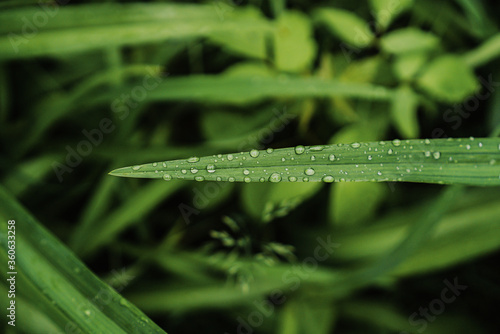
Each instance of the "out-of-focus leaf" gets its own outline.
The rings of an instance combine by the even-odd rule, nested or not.
[[[395,60],[393,66],[394,71],[397,77],[402,81],[408,81],[412,80],[425,63],[427,59],[426,53],[416,53],[410,53],[398,55]]]
[[[417,94],[408,85],[403,85],[396,90],[391,107],[391,116],[393,122],[401,136],[405,138],[417,138],[419,133],[419,126],[417,118],[418,98]]]
[[[331,304],[317,304],[308,300],[293,299],[286,302],[280,313],[278,334],[298,334],[309,333],[326,334],[330,333],[338,316],[338,312],[335,306]]]
[[[373,10],[373,13],[376,19],[379,26],[383,29],[387,28],[396,18],[410,8],[413,4],[414,0],[400,0],[396,1],[392,0],[371,0],[370,4]]]
[[[351,46],[362,48],[369,46],[374,41],[374,36],[367,23],[362,19],[350,11],[340,9],[328,8],[323,8],[315,11],[314,15],[315,20],[326,25],[332,34],[336,35],[341,40]]]
[[[425,32],[416,28],[403,28],[387,34],[381,38],[381,47],[385,52],[395,54],[401,54],[415,52],[430,51],[437,48],[439,45],[439,39],[433,34],[429,32]]]
[[[422,74],[418,79],[418,85],[430,95],[439,100],[450,103],[456,102],[460,102],[468,96],[476,92],[479,87],[478,81],[470,67],[460,57],[452,55],[444,55],[435,59],[424,69]]]
[[[291,183],[271,184],[268,183],[264,184],[248,184],[242,190],[242,204],[247,213],[253,217],[264,222],[268,222],[278,217],[283,217],[299,205],[305,200],[313,195],[320,189],[321,185],[313,183],[307,183],[295,184]]]
[[[266,31],[256,30],[241,31],[238,29],[231,31],[214,31],[209,34],[209,39],[213,42],[222,46],[227,50],[236,54],[259,59],[264,59],[266,56]],[[257,9],[250,7],[235,12],[232,16],[232,19],[243,19],[254,20],[256,26],[260,24],[268,24]]]
[[[274,35],[274,43],[275,63],[277,68],[284,71],[295,72],[299,72],[309,67],[314,59],[315,53],[317,48],[314,40],[312,37],[312,27],[308,16],[296,11],[289,11],[280,15],[276,23],[276,27]]]
[[[36,16],[41,10],[36,6],[2,11],[0,15],[0,59],[26,58],[40,56],[58,56],[115,46],[135,45],[172,39],[206,36],[217,31],[271,31],[272,27],[261,20],[256,21],[254,17],[239,17],[237,9],[228,13],[222,19],[210,5],[168,4],[122,4],[104,4],[57,6],[48,9],[50,16],[46,13],[47,24],[40,26],[36,26],[26,18]]]

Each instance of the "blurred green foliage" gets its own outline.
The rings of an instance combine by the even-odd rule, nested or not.
[[[70,321],[84,332],[160,332],[160,328],[171,333],[496,333],[500,325],[495,311],[500,297],[498,264],[500,243],[500,188],[458,188],[438,185],[349,183],[329,184],[258,184],[202,183],[113,178],[106,173],[114,168],[141,163],[248,150],[343,142],[500,135],[499,69],[500,37],[497,3],[466,0],[371,0],[355,1],[245,0],[118,2],[29,0],[0,2],[0,128],[1,154],[0,257],[6,261],[7,220],[15,219],[18,227],[17,270],[17,328],[1,323],[7,333],[68,332],[64,324]],[[1,308],[7,310],[6,268],[2,267]],[[105,301],[96,299],[100,291],[108,291],[114,298]],[[78,308],[78,301],[89,301],[89,309]],[[87,321],[90,308],[95,317]]]

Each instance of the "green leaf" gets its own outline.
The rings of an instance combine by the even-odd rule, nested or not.
[[[368,46],[374,41],[374,36],[366,22],[350,11],[331,8],[323,8],[315,11],[314,16],[316,21],[325,24],[332,34],[334,34],[344,42],[352,46],[363,48]]]
[[[439,39],[433,34],[429,32],[425,32],[416,28],[403,28],[390,33],[382,37],[380,42],[382,50],[388,53],[396,54],[400,54],[416,52],[429,51],[436,49],[439,45]]]
[[[266,58],[266,31],[262,30],[246,31],[242,31],[238,30],[228,31],[214,31],[209,34],[209,39],[213,42],[220,45],[229,52],[253,58],[262,59]],[[250,7],[234,12],[231,18],[237,20],[242,20],[255,21],[255,25],[261,24],[265,26],[267,23],[260,12],[257,9]]]
[[[500,138],[458,139],[447,139],[390,141],[330,145],[302,146],[280,149],[254,150],[247,152],[201,157],[193,157],[181,160],[165,161],[120,168],[109,173],[116,176],[163,179],[168,181],[174,179],[205,181],[251,182],[301,182],[382,181],[418,182],[448,184],[489,185],[500,185]]]
[[[274,42],[275,64],[278,69],[291,72],[299,72],[309,67],[314,59],[317,47],[312,36],[312,27],[308,16],[296,11],[289,11],[281,14],[276,23],[276,28],[274,34]]]
[[[433,60],[424,70],[417,82],[419,86],[430,95],[439,100],[450,103],[456,102],[460,102],[468,96],[476,92],[479,87],[478,81],[470,67],[458,56],[450,55],[444,55]]]
[[[417,118],[418,98],[417,94],[408,85],[403,85],[397,89],[391,106],[391,113],[392,119],[399,133],[405,138],[417,138],[419,131],[419,126]]]
[[[373,14],[376,19],[378,24],[384,29],[388,27],[398,16],[410,8],[413,4],[414,0],[400,0],[396,1],[392,0],[370,0],[370,4],[373,9]]]
[[[137,308],[121,296],[111,287],[101,281],[70,251],[58,240],[47,231],[10,195],[0,186],[0,200],[2,204],[0,211],[0,218],[4,223],[0,225],[0,244],[3,250],[7,250],[7,221],[14,219],[16,236],[16,259],[17,282],[22,289],[18,289],[20,296],[38,305],[51,320],[62,331],[66,331],[69,327],[72,331],[112,333],[129,333],[133,331],[140,333],[165,333]],[[0,252],[3,263],[7,263],[7,252]],[[2,277],[2,282],[6,279],[4,270]],[[18,321],[28,321],[20,318]]]
[[[409,81],[413,79],[418,72],[424,65],[428,58],[426,54],[417,52],[418,53],[412,53],[402,54],[397,56],[393,65],[394,67],[394,71],[398,78],[402,81]]]

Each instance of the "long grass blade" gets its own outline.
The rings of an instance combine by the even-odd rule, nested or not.
[[[157,162],[120,168],[112,171],[111,175],[127,177],[146,178],[156,178],[168,181],[174,179],[206,181],[253,182],[317,182],[368,181],[379,182],[386,181],[476,185],[487,186],[500,185],[500,138],[473,138],[466,139],[448,139],[400,140],[332,145],[302,146],[291,148],[259,150],[230,154],[222,154],[204,157],[192,157],[187,159]]]

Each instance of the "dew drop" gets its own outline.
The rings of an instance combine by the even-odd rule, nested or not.
[[[299,145],[295,147],[295,152],[296,154],[300,154],[304,153],[305,149],[305,147],[301,145]]]
[[[270,182],[276,183],[281,181],[282,179],[280,174],[278,173],[275,173],[271,174],[271,175],[269,179]]]
[[[196,176],[195,179],[196,181],[200,182],[205,180],[203,176]]]
[[[261,182],[265,182],[265,178],[263,177],[262,177],[258,180]]]
[[[142,168],[142,166],[138,165],[137,166],[133,166],[132,169],[136,171]]]
[[[383,174],[381,173],[383,172],[379,171],[378,170],[377,175],[381,176]]]
[[[368,157],[368,161],[369,159],[371,161],[373,158],[370,154]]]
[[[196,174],[198,171],[198,169],[193,167],[190,169],[191,173]]]
[[[441,153],[439,152],[434,152],[433,155],[434,159],[438,160],[441,156]]]
[[[315,161],[316,159],[316,158],[313,154],[311,157],[311,161]]]
[[[481,148],[483,147],[483,143],[481,142],[477,145]]]
[[[208,164],[206,168],[208,173],[214,173],[215,171],[215,165],[211,164]]]
[[[297,180],[298,179],[294,176],[291,176],[287,179],[291,182],[296,182]]]
[[[222,181],[222,177],[218,176],[216,179],[216,181]]]
[[[166,162],[163,162],[162,164],[165,169],[167,166]]]
[[[267,148],[266,151],[269,155],[270,154],[274,151],[273,148]]]
[[[186,174],[187,172],[187,170],[186,169],[182,169],[181,172],[182,174]]]
[[[334,177],[329,175],[325,176],[322,179],[323,182],[331,183],[334,182]]]
[[[157,167],[158,163],[156,162],[152,163],[153,168],[154,167]]]
[[[353,148],[358,148],[362,145],[360,143],[356,142],[354,143],[352,143],[351,146]]]
[[[244,182],[248,183],[251,182],[251,178],[249,177],[244,177]]]
[[[312,151],[322,151],[324,148],[325,147],[321,145],[317,145],[315,146],[311,146],[309,149]]]
[[[227,158],[228,161],[232,161],[234,158],[235,157],[231,154],[229,154],[228,153]]]
[[[229,177],[228,180],[230,182],[235,182],[235,178],[233,177]]]
[[[163,178],[165,181],[170,181],[172,178],[170,174],[165,174],[164,173]]]
[[[335,156],[336,155],[333,154],[329,155],[329,159],[330,161],[334,161],[335,160]]]
[[[193,156],[194,157],[190,157],[189,159],[186,160],[191,163],[195,163],[199,161],[200,159],[199,157]]]
[[[303,182],[309,182],[309,178],[305,177],[304,179],[303,177]]]
[[[312,168],[308,168],[305,170],[305,174],[309,176],[311,176],[315,174],[315,170]]]
[[[394,139],[392,142],[393,145],[396,146],[396,147],[401,145],[401,141],[398,139]]]
[[[466,145],[466,149],[469,150],[471,149],[471,146],[470,145]]]
[[[249,175],[250,173],[251,172],[247,169],[243,170],[243,172],[244,175]]]
[[[260,153],[257,149],[252,149],[250,152],[250,156],[254,158],[258,157]]]
[[[432,142],[428,139],[425,139],[424,142],[427,146],[428,145]]]
[[[391,155],[395,152],[391,149],[388,149],[387,153],[390,155]]]

